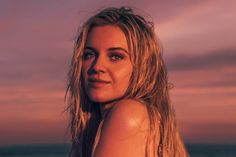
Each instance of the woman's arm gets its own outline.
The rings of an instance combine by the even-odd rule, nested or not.
[[[93,157],[145,157],[146,137],[148,132],[149,126],[149,120],[147,110],[144,104],[134,100],[129,99],[127,100],[123,100],[114,105],[114,106],[108,114],[104,122],[101,132],[100,139],[95,149]]]

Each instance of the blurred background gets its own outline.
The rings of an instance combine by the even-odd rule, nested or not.
[[[177,122],[185,142],[191,151],[196,150],[194,146],[207,145],[231,145],[236,143],[236,25],[236,0],[174,0],[170,1],[152,0],[120,0],[95,0],[39,0],[0,0],[0,119],[0,153],[10,147],[22,145],[67,145],[71,142],[67,132],[68,114],[63,112],[66,107],[64,100],[69,63],[72,56],[73,44],[77,29],[80,24],[100,9],[109,6],[131,6],[137,8],[138,12],[154,22],[156,32],[163,45],[164,55],[168,69],[170,82],[174,84],[174,88],[170,91],[172,103],[176,112]]]

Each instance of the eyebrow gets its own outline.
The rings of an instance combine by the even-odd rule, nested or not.
[[[93,50],[92,51],[96,52],[98,51],[94,48],[89,46],[87,46],[83,49]]]
[[[107,49],[110,51],[119,50],[123,51],[128,54],[129,54],[127,50],[121,47],[114,47]]]
[[[121,47],[110,47],[112,48],[108,48],[108,51],[120,50],[125,52],[125,53],[129,54],[129,52],[125,49]],[[88,49],[96,52],[98,51],[94,48],[90,46],[86,46],[85,49]]]

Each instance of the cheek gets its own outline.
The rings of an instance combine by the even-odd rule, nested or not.
[[[84,62],[82,63],[81,72],[83,75],[86,75],[86,72],[87,74],[89,67],[90,69],[91,63],[87,61],[88,62]]]
[[[88,68],[86,67],[88,66],[82,65],[81,72],[82,78],[82,82],[85,83],[84,81],[86,80]]]
[[[128,67],[124,68],[118,69],[120,70],[115,73],[115,78],[118,82],[125,83],[127,84],[127,82],[128,84],[132,73],[132,67],[130,67],[126,68]]]

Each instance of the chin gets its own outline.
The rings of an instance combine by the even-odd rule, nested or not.
[[[99,103],[103,103],[109,101],[110,101],[113,99],[102,95],[90,95],[88,96],[91,101]]]
[[[89,99],[94,102],[99,103],[109,103],[117,100],[121,98],[120,96],[114,96],[116,97],[109,96],[105,95],[107,96],[103,95],[89,95]]]

